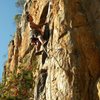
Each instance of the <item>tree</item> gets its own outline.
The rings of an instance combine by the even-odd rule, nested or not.
[[[16,25],[18,25],[21,20],[21,15],[23,14],[16,14],[14,18]]]

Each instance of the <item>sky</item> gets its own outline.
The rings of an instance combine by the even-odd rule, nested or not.
[[[14,20],[14,16],[19,12],[17,7],[16,6],[15,2],[17,1],[15,0],[1,0],[0,5],[0,45],[1,43],[0,48],[0,81],[2,79],[2,75],[3,69],[4,64],[7,59],[8,55],[8,46],[9,42],[12,38],[12,37],[14,34],[16,30],[16,26]]]

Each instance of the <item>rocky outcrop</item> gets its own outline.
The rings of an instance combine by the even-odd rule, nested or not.
[[[99,45],[100,38],[99,34],[100,30],[99,26],[100,17],[99,19],[100,9],[99,5],[100,1],[98,0],[65,0],[26,0],[26,1],[21,19],[21,21],[18,26],[15,35],[14,39],[10,42],[9,46],[8,55],[8,60],[5,65],[4,74],[4,87],[3,91],[4,95],[3,97],[8,97],[27,100],[100,100],[100,85],[99,81],[100,73],[100,43]],[[41,55],[36,56],[34,53],[34,46],[30,50],[29,46],[30,38],[29,40],[30,34],[30,29],[26,20],[25,13],[27,11],[29,11],[33,18],[36,24],[40,24],[48,21],[45,32],[48,38],[48,42],[44,49],[41,47],[44,51]],[[21,57],[24,55],[24,58]],[[98,92],[97,90],[98,87]]]

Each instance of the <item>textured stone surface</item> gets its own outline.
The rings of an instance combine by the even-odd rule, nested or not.
[[[24,90],[23,97],[26,93],[27,94],[29,95],[27,100],[31,99],[29,100],[85,100],[99,100],[100,94],[100,83],[97,84],[98,80],[100,76],[100,41],[100,27],[99,22],[100,18],[99,13],[100,15],[100,1],[98,0],[51,0],[49,3],[51,4],[50,9],[48,8],[48,0],[27,0],[26,4],[25,5],[20,24],[15,34],[14,42],[14,46],[10,43],[8,51],[8,60],[5,66],[6,73],[4,73],[4,77],[6,81],[6,85],[9,84],[10,77],[15,74],[22,73],[22,69],[31,71],[33,84],[30,89],[22,89]],[[35,23],[37,24],[41,23],[45,21],[49,21],[50,37],[47,46],[47,52],[48,56],[43,65],[42,62],[44,59],[44,55],[36,56],[34,54],[34,48],[28,52],[27,56],[26,54],[20,63],[20,58],[22,57],[29,46],[29,26],[25,18],[25,11],[29,10],[27,11],[29,11],[33,18]],[[45,74],[41,74],[41,70],[46,70]],[[49,13],[45,12],[49,10],[49,12],[47,12]],[[98,87],[98,92],[97,90]]]

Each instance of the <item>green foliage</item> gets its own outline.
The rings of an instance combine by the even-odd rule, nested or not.
[[[18,7],[22,8],[23,10],[24,5],[26,0],[17,0],[16,5]]]
[[[14,19],[17,26],[20,22],[21,20],[21,14],[16,14],[18,15],[15,15]]]
[[[25,100],[29,97],[30,93],[29,93],[33,86],[33,81],[34,83],[33,77],[32,70],[28,69],[27,70],[25,69],[21,69],[21,67],[17,67],[20,69],[20,73],[16,74],[15,73],[11,74],[9,79],[5,84],[5,85],[4,87],[1,83],[0,86],[0,92],[1,96],[0,94],[0,100],[23,100],[21,99]]]
[[[20,7],[21,13],[24,7],[24,3],[25,5],[26,0],[18,0],[16,1],[16,5],[19,9]],[[14,18],[16,24],[18,27],[18,25],[21,20],[21,15],[23,14],[16,14]]]
[[[0,95],[1,93],[3,88],[3,84],[1,82],[0,84]]]

